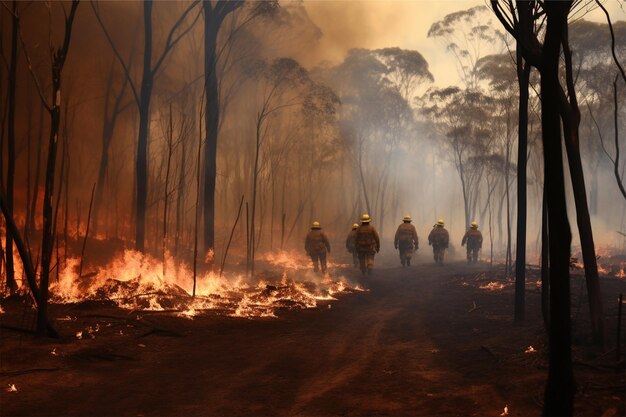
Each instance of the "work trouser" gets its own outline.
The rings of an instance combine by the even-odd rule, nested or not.
[[[441,246],[437,246],[433,245],[433,251],[435,263],[442,265],[443,263],[445,251],[445,247]]]
[[[399,249],[400,255],[400,263],[404,266],[410,266],[411,264],[411,257],[413,257],[413,253],[415,250],[412,245],[400,245],[398,251]]]
[[[317,272],[319,271],[319,267],[321,267],[321,269],[322,273],[326,273],[327,267],[327,256],[326,252],[315,252],[310,254],[313,263],[314,271]],[[319,266],[318,268],[318,264],[319,262]]]
[[[369,251],[359,251],[358,254],[360,269],[362,273],[371,272],[374,264],[374,260],[375,252]]]
[[[478,256],[478,252],[480,249],[479,247],[475,246],[468,245],[467,248],[467,259],[468,263],[477,262]]]
[[[353,264],[355,268],[359,267],[359,261],[358,252],[355,250],[352,251]]]

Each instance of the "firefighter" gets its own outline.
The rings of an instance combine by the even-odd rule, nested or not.
[[[429,243],[433,248],[434,258],[435,262],[440,265],[443,265],[444,254],[449,245],[449,235],[448,231],[444,227],[444,222],[441,218],[433,227],[428,237]]]
[[[307,235],[305,241],[305,250],[312,260],[315,272],[319,272],[318,263],[321,268],[322,273],[326,273],[327,267],[327,253],[330,253],[331,249],[328,238],[321,229],[321,224],[317,221],[313,221],[310,232]]]
[[[373,266],[375,254],[379,252],[380,248],[380,241],[378,233],[370,223],[372,218],[367,214],[363,214],[361,218],[361,224],[356,231],[355,242],[359,260],[360,267],[362,274],[371,274]]]
[[[410,263],[413,252],[417,251],[419,246],[417,233],[415,227],[411,224],[412,218],[408,215],[403,217],[403,223],[399,225],[395,235],[394,242],[395,249],[399,249],[400,260],[403,267],[410,266]]]
[[[352,225],[352,228],[347,237],[346,242],[346,248],[348,252],[352,254],[354,267],[357,268],[359,265],[358,255],[355,242],[357,230],[360,226],[356,223]]]
[[[478,225],[476,221],[473,221],[471,224],[470,229],[467,230],[462,240],[461,245],[463,246],[467,244],[466,248],[467,250],[467,263],[473,263],[477,262],[478,258],[478,253],[482,246],[483,239],[482,234],[478,229]]]

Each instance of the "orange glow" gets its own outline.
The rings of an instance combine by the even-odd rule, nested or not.
[[[315,308],[319,301],[334,301],[338,294],[354,291],[363,291],[361,287],[342,276],[329,275],[319,276],[311,271],[308,258],[295,253],[283,252],[262,255],[259,263],[266,261],[273,268],[283,272],[275,278],[267,277],[253,279],[241,273],[233,273],[220,276],[218,272],[209,271],[198,276],[195,298],[191,297],[193,285],[193,275],[188,265],[178,263],[167,253],[164,270],[162,260],[127,249],[107,265],[80,279],[77,274],[79,259],[68,259],[68,264],[61,272],[59,281],[51,284],[52,301],[58,303],[74,303],[86,300],[110,300],[123,309],[156,311],[175,310],[175,314],[181,317],[191,318],[208,310],[237,317],[274,317],[277,308]],[[93,339],[99,328],[89,328],[75,336],[82,339],[87,334]],[[330,263],[328,267],[335,268],[340,265]],[[163,270],[168,271],[164,277]]]

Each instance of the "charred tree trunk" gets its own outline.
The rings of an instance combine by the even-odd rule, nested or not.
[[[204,251],[214,249],[215,243],[215,198],[217,155],[217,148],[220,111],[220,99],[217,69],[218,58],[217,51],[217,40],[220,28],[226,16],[241,6],[244,2],[236,0],[229,1],[225,0],[218,0],[214,6],[210,0],[203,0],[204,18],[204,52],[205,66],[204,70],[206,110],[205,114],[206,138],[205,153],[203,209],[204,219]]]
[[[56,336],[48,319],[49,276],[50,272],[50,266],[55,239],[53,234],[55,221],[53,214],[52,201],[55,181],[58,138],[60,128],[62,71],[67,55],[69,47],[74,18],[79,2],[74,0],[69,15],[65,20],[65,34],[62,46],[53,51],[51,74],[52,80],[51,97],[52,101],[51,106],[44,102],[50,114],[50,128],[43,205],[43,220],[40,281],[39,288],[31,288],[34,295],[38,291],[37,304],[37,327],[36,331],[39,336]],[[44,100],[43,91],[39,90],[40,96]]]
[[[169,121],[167,141],[167,146],[168,150],[166,168],[164,197],[163,220],[162,243],[163,274],[164,278],[166,275],[166,267],[167,261],[166,257],[167,253],[167,235],[169,196],[169,180],[171,168],[171,163],[173,151],[173,128],[172,109],[170,103],[169,110]]]
[[[525,315],[525,281],[526,247],[527,212],[527,157],[528,135],[528,113],[530,65],[526,62],[522,63],[523,58],[521,53],[521,49],[518,46],[517,59],[517,71],[519,90],[519,121],[518,125],[517,190],[517,208],[518,214],[517,219],[515,281],[515,295],[514,322],[519,324],[524,321]]]
[[[152,57],[152,9],[153,3],[150,1],[144,1],[144,44],[143,71],[139,102],[139,126],[136,161],[136,208],[135,231],[135,249],[143,253],[145,246],[145,236],[147,203],[148,181],[148,147],[150,104],[153,82],[153,73],[151,65]]]
[[[579,137],[580,112],[578,107],[572,71],[571,52],[569,48],[567,24],[563,27],[562,42],[566,66],[566,75],[568,98],[560,88],[559,104],[564,130],[565,144],[568,160],[576,211],[577,223],[581,245],[587,287],[593,342],[601,346],[604,341],[604,319],[597,264],[593,234],[588,205],[584,174],[580,152]]]
[[[92,228],[94,234],[98,234],[100,217],[99,214],[105,198],[105,186],[106,178],[109,162],[109,151],[113,136],[118,116],[122,110],[121,106],[128,81],[125,77],[121,89],[115,97],[113,109],[109,111],[109,104],[113,90],[113,84],[114,72],[112,67],[107,81],[106,94],[104,105],[104,117],[101,140],[102,146],[97,182],[93,213],[93,223]]]
[[[572,1],[544,2],[547,19],[547,27],[542,53],[541,81],[542,117],[542,138],[544,150],[544,168],[548,214],[550,289],[549,369],[544,401],[543,416],[571,416],[573,412],[573,402],[575,387],[571,359],[571,341],[569,263],[571,239],[571,231],[567,216],[559,107],[560,89],[559,76],[560,45]]]
[[[545,183],[542,204],[541,240],[541,298],[542,316],[546,332],[549,332],[550,316],[550,288],[549,255],[548,215],[546,200]]]
[[[204,175],[203,215],[204,219],[204,250],[213,249],[215,244],[215,231],[214,226],[217,153],[217,148],[219,117],[219,96],[217,74],[217,63],[216,48],[220,22],[215,14],[210,1],[203,1],[205,23],[204,27],[205,77],[205,110],[206,143],[204,153],[205,164]]]
[[[14,198],[15,164],[16,151],[15,153],[15,118],[16,96],[17,64],[18,44],[17,46],[19,21],[17,1],[13,0],[12,4],[11,45],[11,51],[9,73],[8,98],[8,118],[7,122],[8,132],[7,179],[7,208],[9,216],[13,216]],[[11,231],[7,228],[5,237],[6,265],[6,285],[12,295],[17,289],[17,284],[14,275],[13,238]]]
[[[27,229],[31,234],[35,227],[35,219],[37,204],[39,193],[39,188],[41,165],[41,156],[43,131],[44,117],[44,107],[40,106],[39,125],[37,141],[37,158],[35,167],[33,191],[29,212],[29,216],[27,218]],[[24,237],[28,242],[28,234]]]

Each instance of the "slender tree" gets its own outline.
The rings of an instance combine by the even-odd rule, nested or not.
[[[61,46],[51,49],[51,78],[50,101],[45,97],[45,92],[35,73],[24,43],[22,43],[25,55],[40,98],[50,117],[50,127],[43,204],[43,222],[40,273],[39,286],[32,270],[26,272],[29,284],[37,305],[37,334],[43,336],[56,334],[48,319],[49,278],[52,255],[55,239],[54,235],[56,220],[53,211],[52,201],[54,191],[56,172],[57,148],[61,121],[62,91],[62,72],[68,55],[74,21],[79,4],[79,0],[73,0],[69,13],[64,16],[64,34]],[[24,265],[27,270],[32,269],[32,261],[20,237],[18,249]],[[14,236],[17,230],[11,214],[6,206],[6,201],[2,202],[2,210]]]
[[[17,70],[19,17],[18,4],[17,0],[13,0],[12,4],[11,23],[11,51],[8,84],[8,109],[7,132],[8,149],[7,162],[7,207],[9,216],[13,216],[14,200],[15,166],[16,151],[15,150],[15,125]],[[17,284],[14,275],[13,238],[11,231],[7,229],[5,237],[6,267],[6,285],[12,294],[17,290]]]
[[[92,0],[90,3],[97,19],[116,57],[122,66],[132,91],[139,114],[139,123],[135,169],[136,173],[135,230],[135,249],[144,252],[145,244],[146,217],[148,190],[148,152],[150,108],[155,78],[166,58],[176,45],[193,27],[200,16],[199,12],[188,26],[180,30],[187,17],[199,4],[198,0],[192,1],[184,10],[172,26],[169,32],[160,55],[153,61],[153,21],[152,16],[153,2],[147,0],[143,2],[144,45],[141,85],[138,92],[127,65],[120,53],[102,20],[98,9]]]

